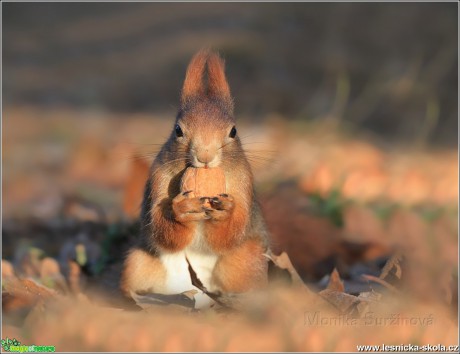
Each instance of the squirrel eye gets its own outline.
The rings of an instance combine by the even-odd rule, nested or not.
[[[233,126],[229,134],[230,139],[231,138],[235,138],[235,137],[237,133],[236,127],[234,126]]]
[[[181,137],[183,136],[183,132],[179,125],[177,124],[175,127],[175,131],[176,137]]]

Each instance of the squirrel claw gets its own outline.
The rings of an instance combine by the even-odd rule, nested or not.
[[[233,197],[228,194],[223,193],[225,194],[219,194],[218,196],[210,198],[209,199],[210,206],[214,209],[212,210],[227,211],[232,210],[234,206]]]
[[[207,218],[207,219],[211,219],[214,221],[220,221],[224,220],[228,218],[230,214],[229,213],[227,210],[214,209],[206,210],[205,211]]]

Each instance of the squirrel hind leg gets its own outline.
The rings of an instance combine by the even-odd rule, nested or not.
[[[161,293],[164,290],[166,281],[166,270],[159,258],[153,256],[144,250],[137,248],[131,250],[125,260],[122,273],[120,286],[122,291],[125,296],[131,297],[131,292],[157,292]]]
[[[258,240],[251,239],[246,241],[235,249],[230,252],[223,255],[219,258],[213,273],[213,279],[216,286],[225,292],[234,293],[238,293],[261,289],[267,286],[268,282],[268,263],[266,257],[264,257],[265,248],[262,242]]]

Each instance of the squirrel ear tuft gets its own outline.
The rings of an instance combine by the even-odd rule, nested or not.
[[[223,59],[217,54],[207,49],[203,49],[198,52],[191,60],[188,66],[182,92],[181,101],[184,106],[190,99],[207,95],[211,97],[217,98],[229,103],[232,102],[230,91],[225,75],[225,67]],[[204,77],[205,71],[207,68],[207,91],[205,90]]]
[[[225,66],[224,61],[219,55],[215,53],[211,53],[208,58],[207,64],[208,68],[208,95],[212,97],[216,97],[222,99],[226,101],[231,101],[231,96],[229,86],[226,79],[225,72]]]
[[[182,94],[181,98],[182,104],[185,104],[190,98],[202,95],[205,93],[204,87],[203,78],[204,71],[209,54],[209,50],[201,50],[196,54],[194,55],[189,64],[186,73],[185,79],[182,90]]]

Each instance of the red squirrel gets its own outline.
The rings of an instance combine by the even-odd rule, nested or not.
[[[235,126],[234,105],[224,71],[224,61],[217,53],[201,49],[192,59],[188,66],[182,90],[180,107],[171,134],[152,164],[146,184],[141,214],[141,235],[139,244],[130,250],[125,260],[121,280],[121,289],[127,297],[133,292],[150,292],[168,294],[175,294],[196,288],[192,285],[187,260],[207,290],[234,293],[244,292],[264,287],[267,282],[267,260],[264,254],[268,249],[268,234],[262,214],[254,195],[253,176]],[[225,193],[201,198],[188,191],[181,191],[181,178],[188,167],[199,168],[221,168],[225,177]],[[208,305],[212,301],[200,292],[195,298],[197,307]]]

